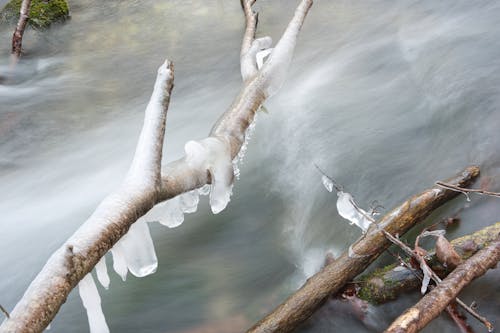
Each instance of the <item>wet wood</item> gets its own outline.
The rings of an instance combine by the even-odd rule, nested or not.
[[[358,290],[358,296],[362,299],[374,304],[381,304],[395,299],[402,293],[417,289],[421,286],[421,280],[418,278],[419,270],[413,269],[397,264],[393,264],[373,272],[363,277],[357,282]],[[496,235],[500,234],[500,221],[495,224],[482,229],[474,233],[457,238],[450,242],[456,252],[460,255],[461,259],[464,260],[470,257],[496,239]],[[428,262],[429,266],[442,277],[446,276],[451,269],[442,265],[433,251]]]
[[[302,287],[264,318],[246,332],[252,333],[290,332],[312,315],[324,302],[329,296],[339,291],[347,282],[352,280],[361,273],[391,244],[385,237],[381,228],[393,234],[403,234],[416,224],[422,221],[436,208],[458,195],[456,192],[435,186],[409,199],[383,217],[376,226],[372,225],[365,236],[350,247],[355,254],[350,256],[347,250],[338,258],[324,267],[321,271],[310,278]],[[471,166],[445,182],[458,186],[465,186],[473,181],[479,174],[479,167]]]
[[[20,11],[20,16],[15,30],[13,34],[12,41],[12,47],[11,52],[15,60],[21,56],[22,50],[22,40],[27,23],[28,23],[31,0],[23,0],[21,4]]]
[[[415,305],[409,309],[394,321],[390,327],[384,332],[389,333],[408,333],[417,332],[423,328],[431,321],[439,315],[456,297],[463,288],[469,284],[472,280],[485,274],[488,269],[495,267],[500,259],[500,239],[497,234],[497,239],[460,265],[432,290],[427,294]],[[489,328],[490,332],[493,329]]]

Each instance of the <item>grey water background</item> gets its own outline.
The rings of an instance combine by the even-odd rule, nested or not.
[[[219,332],[241,332],[281,301],[322,265],[327,250],[337,255],[361,234],[337,215],[334,196],[323,189],[314,161],[345,186],[364,208],[375,198],[387,208],[474,163],[482,167],[481,181],[492,190],[500,190],[500,1],[316,1],[305,23],[286,84],[277,95],[265,103],[268,113],[261,113],[229,207],[219,215],[211,215],[206,198],[178,229],[151,226],[159,263],[158,272],[145,278],[128,277],[125,283],[111,270],[111,257],[107,257],[111,283],[109,291],[99,287],[104,312],[112,332],[194,332],[201,327],[216,327]],[[203,138],[240,89],[239,52],[244,23],[238,1],[114,1],[70,0],[72,20],[43,33],[27,31],[24,44],[26,54],[15,78],[0,88],[0,304],[11,310],[49,256],[89,216],[102,198],[119,184],[130,163],[158,66],[167,58],[174,60],[176,72],[175,85],[167,122],[164,161],[180,157],[186,140]],[[371,308],[362,322],[344,304],[328,303],[298,332],[379,332],[419,296],[415,294],[379,308]],[[499,221],[498,199],[473,196],[470,204],[461,195],[429,218],[428,225],[463,208],[460,225],[450,230],[447,236],[456,237]],[[464,302],[478,301],[480,312],[500,326],[500,274],[497,269],[476,281],[461,294]],[[259,36],[270,34],[276,40],[292,15],[297,0],[259,0]],[[51,332],[88,332],[87,317],[75,290],[52,323]],[[11,27],[0,27],[0,73],[8,71]],[[428,332],[456,332],[456,327],[444,315],[424,329]],[[483,328],[469,320],[478,331]]]

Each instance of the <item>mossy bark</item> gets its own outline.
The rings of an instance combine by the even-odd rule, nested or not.
[[[393,264],[361,277],[357,283],[359,287],[358,296],[362,299],[374,304],[381,304],[395,299],[402,293],[416,289],[420,286],[421,282],[417,276],[420,270],[415,270],[395,264]],[[500,233],[500,222],[470,234],[456,239],[450,242],[456,252],[460,255],[463,260],[467,259],[496,239]],[[437,259],[434,252],[428,261],[430,267],[440,275],[444,277],[449,273],[447,268],[442,265]]]
[[[67,0],[32,0],[30,7],[28,25],[36,29],[47,29],[52,23],[64,21],[69,18],[69,6]],[[6,4],[0,13],[0,21],[9,23],[17,21],[19,18],[22,0],[12,0]]]

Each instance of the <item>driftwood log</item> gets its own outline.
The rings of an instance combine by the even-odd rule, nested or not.
[[[343,286],[365,270],[367,266],[371,263],[385,250],[391,245],[381,230],[383,229],[392,234],[403,234],[416,224],[422,221],[436,208],[455,197],[458,193],[435,186],[409,199],[386,215],[375,225],[371,226],[366,235],[351,246],[352,254],[346,251],[340,257],[328,264],[319,272],[310,278],[302,287],[264,318],[246,332],[251,333],[290,332],[312,315],[317,308],[321,306],[329,296],[339,291]],[[445,182],[461,187],[471,183],[479,174],[479,167],[471,166]]]
[[[394,321],[390,327],[384,332],[389,333],[408,333],[417,332],[427,325],[430,321],[437,317],[456,297],[463,288],[469,284],[472,280],[485,274],[488,269],[495,267],[500,259],[500,239],[497,233],[497,239],[474,255],[459,266],[431,291],[427,294],[415,305],[409,309]]]
[[[392,264],[383,268],[361,277],[356,283],[357,295],[362,299],[374,304],[381,304],[397,298],[402,293],[417,289],[421,286],[421,280],[417,277],[420,271],[396,264]],[[496,239],[500,231],[500,222],[496,223],[471,234],[460,237],[451,241],[452,246],[462,259],[467,259]],[[429,266],[442,277],[446,276],[450,271],[437,260],[435,253],[431,253],[431,257],[428,261]]]
[[[121,187],[106,197],[89,218],[49,259],[5,321],[0,325],[0,332],[19,333],[43,331],[53,319],[72,290],[95,266],[100,260],[128,231],[131,225],[152,208],[155,204],[200,187],[211,182],[210,172],[205,167],[193,168],[184,157],[161,168],[162,152],[166,117],[173,78],[172,64],[167,60],[160,68],[151,99],[146,110],[144,123],[130,169]],[[285,31],[262,67],[258,68],[256,61],[247,59],[241,63],[244,82],[240,92],[228,110],[221,116],[212,129],[210,136],[223,140],[230,146],[231,159],[235,158],[244,142],[246,130],[253,120],[256,112],[269,95],[270,86],[276,91],[283,82],[294,51],[297,37],[307,14],[312,4],[312,0],[301,0]],[[249,54],[254,44],[259,51],[261,46],[258,40],[254,40],[254,34],[257,21],[247,23],[247,27],[243,40],[242,55]],[[245,18],[249,17],[249,11],[255,0],[243,0],[245,5]]]

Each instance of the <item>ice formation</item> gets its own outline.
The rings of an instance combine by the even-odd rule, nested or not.
[[[328,192],[332,192],[334,187],[334,185],[330,178],[328,176],[324,175],[322,177],[322,183],[327,190]]]
[[[115,244],[111,250],[112,255],[113,259],[113,268],[115,271],[122,279],[125,282],[128,270],[126,261],[123,252],[122,248],[122,244],[119,242]]]
[[[109,275],[108,275],[105,257],[104,255],[95,267],[97,277],[102,286],[106,289],[110,288],[109,287],[110,282]]]
[[[79,293],[83,304],[87,312],[88,320],[91,333],[108,333],[109,331],[101,306],[101,300],[98,291],[91,273],[89,273],[80,281],[78,285],[79,289]]]
[[[264,59],[269,56],[272,52],[273,48],[269,48],[258,52],[256,55],[256,59],[257,67],[259,70],[261,69],[264,63]]]
[[[374,220],[370,217],[366,211],[357,206],[351,194],[341,191],[336,192],[338,196],[337,205],[337,209],[340,215],[345,219],[349,220],[351,225],[354,224],[363,230],[363,234],[367,231],[370,225]]]
[[[155,252],[154,245],[147,224],[144,219],[140,219],[132,225],[127,233],[123,236],[121,240],[116,243],[111,250],[113,257],[113,267],[115,271],[125,282],[128,270],[135,276],[142,277],[152,274],[157,270],[157,258]]]
[[[247,129],[245,133],[245,139],[243,144],[240,149],[240,150],[237,155],[232,161],[234,173],[235,178],[239,180],[240,174],[240,170],[239,165],[242,164],[247,150],[248,144],[252,136],[255,129],[257,118],[257,114],[255,114],[252,122]],[[262,105],[261,108],[263,107]]]
[[[186,162],[193,168],[205,169],[209,171],[211,176],[210,206],[213,213],[216,214],[222,211],[227,205],[231,197],[234,173],[229,144],[224,138],[216,137],[209,137],[199,141],[188,141],[185,146],[186,158]]]

